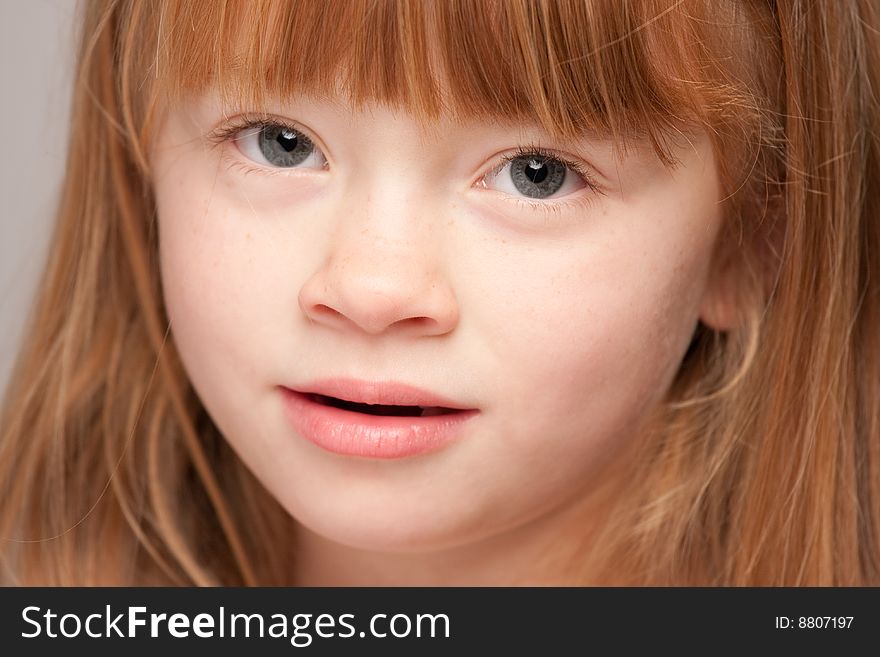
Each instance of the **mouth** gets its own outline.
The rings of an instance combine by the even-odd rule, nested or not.
[[[324,395],[311,393],[306,395],[310,400],[319,404],[352,412],[376,416],[407,417],[430,417],[451,414],[461,412],[460,409],[449,408],[440,406],[395,405],[361,403]]]
[[[481,411],[423,389],[397,382],[373,382],[350,379],[327,379],[308,384],[306,389],[281,388],[287,418],[299,436],[327,451],[341,455],[379,459],[398,459],[436,451],[466,435]]]

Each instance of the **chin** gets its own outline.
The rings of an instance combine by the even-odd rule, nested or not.
[[[397,513],[388,510],[380,515],[348,512],[338,515],[330,513],[318,513],[312,508],[308,513],[298,509],[291,515],[308,530],[324,539],[353,549],[385,553],[415,554],[426,553],[453,548],[485,538],[488,533],[484,524],[469,522],[464,518],[438,518],[436,514],[410,511]]]

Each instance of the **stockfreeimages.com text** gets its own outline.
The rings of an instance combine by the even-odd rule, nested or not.
[[[373,614],[364,629],[357,630],[354,614],[300,613],[293,615],[274,613],[270,615],[259,614],[229,613],[222,605],[215,614],[199,613],[192,617],[184,613],[148,613],[145,606],[130,606],[120,613],[114,613],[107,604],[103,611],[83,616],[76,613],[59,614],[51,610],[29,605],[22,610],[22,618],[28,629],[20,634],[24,638],[35,638],[41,636],[64,638],[83,636],[94,638],[117,637],[126,638],[170,636],[176,638],[196,637],[203,638],[243,637],[248,638],[286,638],[294,647],[308,647],[314,638],[399,637],[450,638],[450,618],[445,614],[418,614],[413,617],[406,614]]]

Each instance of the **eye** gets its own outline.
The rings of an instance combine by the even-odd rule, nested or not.
[[[504,162],[483,178],[482,186],[516,196],[522,196],[532,199],[547,199],[566,196],[591,185],[582,167],[553,154],[538,149],[521,151],[504,157]]]
[[[232,139],[244,156],[261,165],[279,168],[299,168],[322,169],[327,163],[325,156],[307,135],[294,127],[275,122],[260,122],[239,130]]]

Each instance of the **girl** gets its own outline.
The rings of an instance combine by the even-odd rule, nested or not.
[[[876,2],[508,0],[285,2],[98,0],[84,6],[68,170],[49,262],[0,421],[0,531],[4,582],[20,584],[520,584],[851,585],[880,584],[880,110],[880,18]]]

